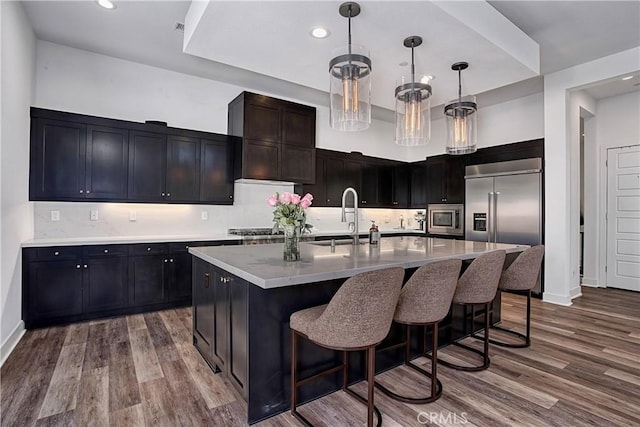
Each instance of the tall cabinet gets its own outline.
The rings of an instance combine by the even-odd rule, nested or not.
[[[287,181],[310,184],[315,181],[316,160],[315,143],[315,131],[316,111],[314,107],[298,104],[248,92],[243,92],[229,104],[228,115],[228,134],[244,138],[242,144],[238,146],[238,152],[236,156],[236,178],[244,178]]]

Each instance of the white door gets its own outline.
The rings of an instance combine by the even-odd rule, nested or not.
[[[607,223],[607,286],[629,290],[640,291],[640,146],[609,149],[607,155],[608,172]]]

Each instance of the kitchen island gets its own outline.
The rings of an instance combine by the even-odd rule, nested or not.
[[[468,262],[484,252],[502,249],[507,251],[507,264],[528,246],[408,236],[383,238],[379,245],[360,244],[356,246],[338,241],[334,247],[330,241],[301,243],[301,261],[287,262],[282,260],[283,244],[249,246],[189,248],[189,252],[194,255],[193,278],[193,328],[194,344],[213,369],[222,371],[247,401],[248,422],[253,423],[289,409],[290,400],[290,346],[289,317],[293,312],[328,302],[346,278],[362,272],[397,266],[405,268],[407,278],[421,265],[445,259],[458,258]],[[319,347],[304,339],[299,348],[300,374],[303,378],[342,362],[340,353]],[[470,333],[474,327],[471,323],[471,311],[455,305],[449,315],[440,325],[439,346],[443,346]],[[340,389],[341,379],[338,372],[299,389],[301,403]],[[377,373],[402,363],[402,351],[393,350],[379,354],[376,361]],[[350,382],[359,382],[363,378],[364,355],[355,351],[350,356]],[[412,333],[411,353],[418,355],[424,339],[421,333]],[[394,325],[384,344],[402,340],[403,329]],[[500,293],[493,302],[492,322],[500,320]]]

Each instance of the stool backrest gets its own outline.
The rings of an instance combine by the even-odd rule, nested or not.
[[[374,345],[382,341],[388,333],[391,325],[404,277],[404,269],[399,267],[385,269],[362,273],[353,276],[346,281],[335,294],[321,316],[314,322],[309,331],[309,338],[325,346],[348,349],[362,348]]]
[[[504,265],[506,254],[504,250],[499,250],[482,254],[475,258],[459,279],[453,302],[459,303],[476,304],[483,304],[492,301],[495,297],[501,275]]]
[[[448,314],[459,277],[462,261],[458,259],[450,259],[427,264],[416,270],[402,289],[394,317],[395,321],[407,324],[426,324],[440,321]]]
[[[500,288],[507,290],[530,290],[534,288],[539,274],[544,253],[544,245],[539,245],[527,249],[520,254],[507,269],[503,271],[500,281]]]

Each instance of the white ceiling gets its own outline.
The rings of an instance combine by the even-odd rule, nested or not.
[[[39,39],[233,84],[321,105],[327,104],[328,69],[331,48],[346,44],[346,19],[337,14],[340,2],[326,1],[275,2],[216,1],[206,7],[200,25],[186,29],[194,34],[186,43],[206,59],[183,52],[184,34],[173,29],[175,22],[184,22],[191,3],[186,1],[115,1],[118,7],[112,11],[101,9],[94,1],[24,1],[26,12]],[[556,1],[428,2],[361,1],[362,14],[352,20],[353,42],[367,45],[372,51],[374,101],[387,108],[374,108],[374,114],[388,119],[396,80],[406,67],[397,65],[403,61],[410,61],[410,50],[402,46],[402,40],[409,35],[422,35],[425,41],[416,51],[417,71],[435,75],[433,106],[453,97],[456,91],[456,75],[448,69],[453,61],[468,60],[472,66],[463,74],[463,91],[469,93],[480,93],[493,103],[515,98],[541,86],[528,55],[532,39],[540,45],[542,73],[551,72],[640,45],[640,1]],[[308,34],[310,23],[328,24],[333,34],[326,40],[311,40]],[[493,8],[508,18],[504,20]]]

